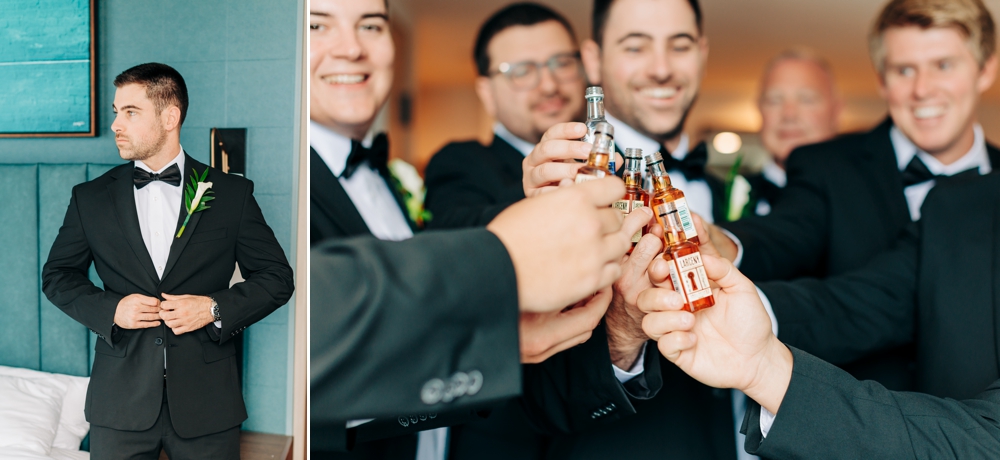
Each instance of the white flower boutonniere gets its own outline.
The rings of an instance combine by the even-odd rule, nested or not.
[[[176,236],[177,239],[181,237],[193,213],[201,211],[210,208],[206,203],[216,198],[209,195],[215,193],[211,189],[213,182],[205,182],[209,168],[206,168],[200,177],[196,170],[192,169],[193,174],[190,178],[190,182],[185,189],[185,207],[187,215],[183,223]]]
[[[735,221],[743,217],[746,207],[750,200],[751,185],[739,172],[743,157],[741,155],[735,161],[727,176],[726,185],[726,194],[725,198],[726,204],[726,217],[727,221]]]
[[[389,162],[388,165],[396,190],[403,196],[404,202],[410,219],[418,225],[421,229],[432,217],[431,213],[423,208],[426,191],[423,180],[417,170],[413,166],[406,162],[397,158]]]

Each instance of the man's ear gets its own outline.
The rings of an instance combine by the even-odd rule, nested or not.
[[[482,103],[485,110],[489,116],[495,120],[497,113],[497,107],[495,94],[492,87],[491,77],[477,76],[475,83],[475,90]]]
[[[591,39],[586,39],[581,46],[581,57],[589,85],[601,85],[601,50],[599,45]]]
[[[160,117],[164,130],[169,131],[179,130],[181,122],[180,114],[181,114],[180,108],[174,105],[170,105],[161,112]]]
[[[978,78],[977,79],[977,89],[980,95],[991,87],[995,81],[998,69],[998,58],[996,54],[992,54],[985,62]]]

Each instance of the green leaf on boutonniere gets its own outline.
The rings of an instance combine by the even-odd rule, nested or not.
[[[181,227],[176,235],[176,239],[181,237],[193,213],[201,211],[210,208],[206,203],[214,199],[212,187],[212,182],[205,182],[209,168],[206,168],[200,176],[196,170],[192,169],[192,174],[190,177],[190,182],[185,189],[185,208],[187,215]]]

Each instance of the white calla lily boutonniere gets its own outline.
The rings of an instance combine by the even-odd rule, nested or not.
[[[396,189],[403,197],[406,208],[410,219],[417,224],[418,228],[422,228],[432,217],[431,213],[423,208],[426,191],[423,180],[416,168],[410,164],[398,158],[387,163]]]
[[[206,168],[204,172],[199,176],[196,170],[192,169],[193,174],[190,177],[190,183],[186,185],[185,192],[185,207],[187,214],[183,223],[176,236],[177,239],[181,237],[193,213],[201,211],[210,208],[206,203],[216,198],[210,195],[215,192],[211,189],[213,182],[205,182],[209,168]]]
[[[737,158],[729,172],[726,179],[726,194],[725,198],[726,206],[726,211],[725,218],[730,222],[738,220],[744,216],[748,204],[750,200],[750,195],[752,187],[745,177],[739,174],[739,170],[743,159],[742,155]]]

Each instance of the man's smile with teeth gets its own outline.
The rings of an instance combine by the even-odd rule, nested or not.
[[[913,113],[915,118],[920,119],[931,118],[942,115],[944,112],[944,108],[940,106],[931,106],[929,107],[921,107],[914,109]]]
[[[652,87],[650,88],[645,88],[641,90],[641,93],[646,96],[654,98],[660,98],[665,99],[673,97],[678,92],[676,87]]]
[[[322,76],[322,80],[329,84],[353,84],[360,83],[365,80],[366,80],[367,76],[363,74],[336,74],[323,77]]]

